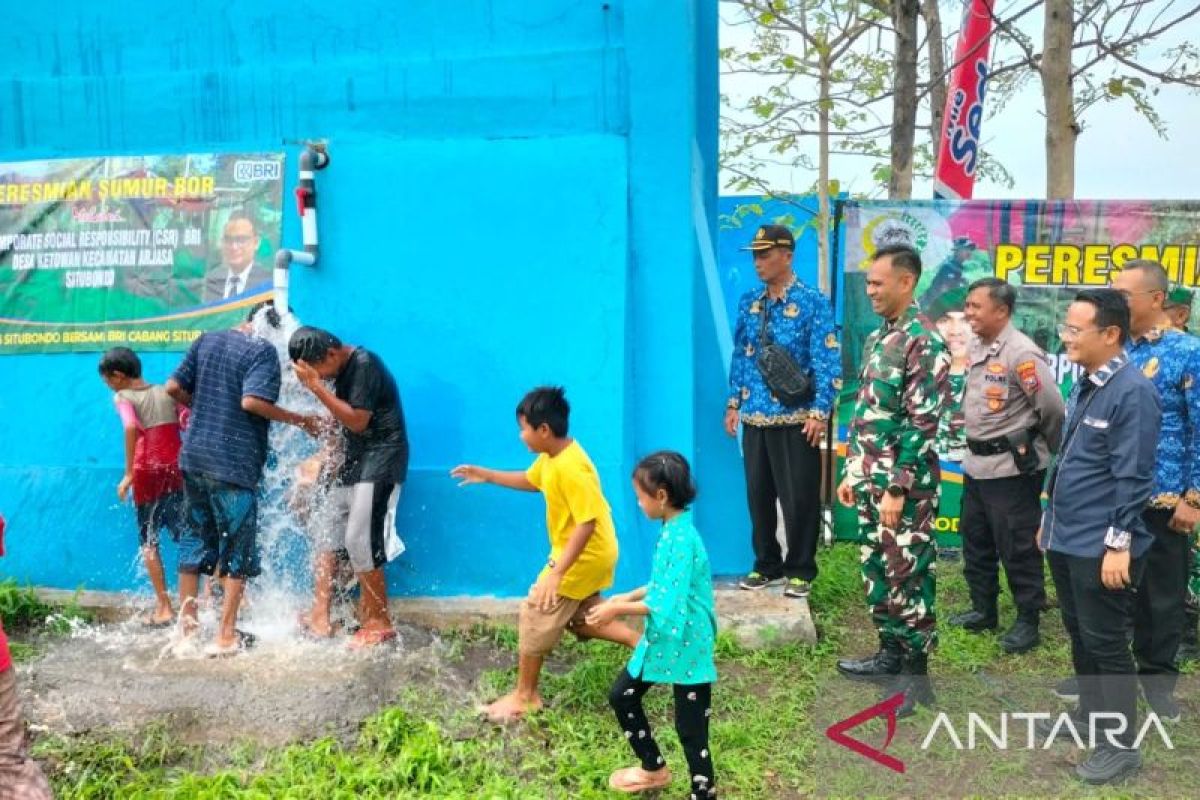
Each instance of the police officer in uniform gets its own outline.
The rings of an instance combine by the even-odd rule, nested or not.
[[[969,350],[964,412],[967,443],[960,531],[963,537],[964,573],[969,586],[972,609],[951,616],[948,621],[975,633],[998,627],[999,563],[1003,563],[1019,617],[1000,641],[1006,653],[1024,653],[1039,644],[1039,616],[1045,602],[1043,559],[1035,540],[1042,513],[1040,495],[1051,454],[1057,451],[1064,418],[1064,403],[1044,351],[1011,324],[1016,294],[1010,284],[996,278],[985,278],[970,285],[964,311],[974,334]]]

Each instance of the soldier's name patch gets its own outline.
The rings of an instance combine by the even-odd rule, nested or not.
[[[1003,384],[1007,384],[1008,378],[1007,374],[1001,374],[985,373],[984,378],[985,382],[990,383]]]
[[[1029,392],[1037,392],[1040,388],[1040,380],[1037,371],[1035,362],[1032,360],[1027,360],[1016,365],[1015,370],[1020,379],[1022,386]]]

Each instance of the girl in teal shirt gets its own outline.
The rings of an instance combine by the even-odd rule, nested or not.
[[[656,683],[671,683],[674,691],[675,725],[688,763],[692,800],[704,800],[717,797],[708,739],[712,684],[717,678],[714,660],[716,622],[709,559],[688,507],[697,495],[688,463],[678,452],[662,451],[643,458],[633,473],[633,487],[640,507],[649,518],[663,521],[648,585],[614,597],[590,610],[586,622],[600,626],[623,614],[647,616],[645,628],[632,657],[610,691],[609,699],[625,736],[640,761],[640,766],[618,770],[610,776],[610,787],[630,794],[667,787],[672,776],[652,735],[642,704],[643,695]]]

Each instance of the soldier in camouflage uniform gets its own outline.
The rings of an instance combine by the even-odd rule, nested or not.
[[[837,491],[840,503],[857,507],[861,548],[861,566],[867,599],[880,640],[880,651],[865,659],[838,661],[838,671],[851,679],[888,682],[888,693],[904,692],[905,698],[897,716],[911,715],[917,703],[932,704],[934,697],[927,670],[927,656],[936,644],[934,603],[936,547],[932,530],[937,511],[940,469],[934,445],[939,419],[948,402],[951,357],[944,342],[913,303],[913,291],[921,272],[920,256],[908,246],[881,247],[870,267],[866,284],[873,308],[884,322],[866,341],[860,375],[860,387],[850,428],[845,476]]]

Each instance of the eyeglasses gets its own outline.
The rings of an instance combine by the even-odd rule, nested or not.
[[[244,246],[249,244],[253,241],[254,237],[250,235],[223,235],[222,240],[223,244],[232,245]]]
[[[1071,340],[1076,339],[1082,334],[1086,332],[1103,330],[1108,327],[1115,327],[1113,326],[1106,326],[1103,328],[1098,327],[1081,329],[1077,327],[1063,323],[1061,323],[1055,326],[1061,340]]]
[[[1162,290],[1147,290],[1135,291],[1118,289],[1117,291],[1128,300],[1137,295],[1150,294],[1154,294],[1159,292]]]

